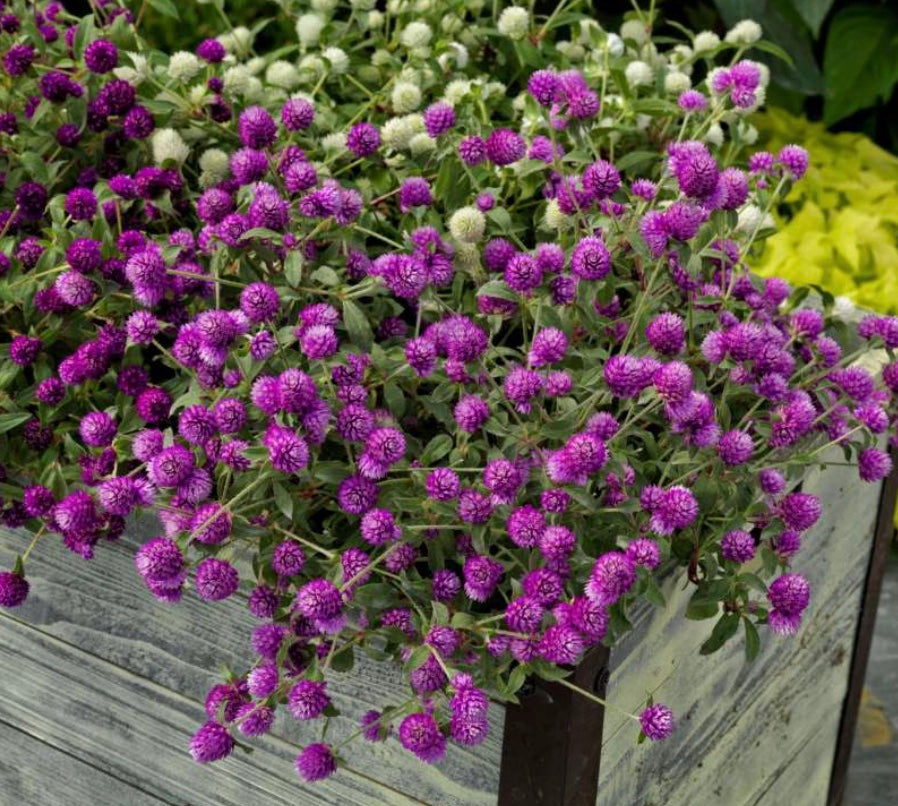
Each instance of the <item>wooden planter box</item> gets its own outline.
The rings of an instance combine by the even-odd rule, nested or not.
[[[814,594],[802,631],[792,639],[765,634],[758,660],[746,667],[738,638],[708,658],[696,654],[714,621],[688,622],[682,616],[691,588],[680,576],[663,585],[669,607],[634,613],[634,631],[610,653],[594,652],[577,671],[578,684],[601,691],[624,708],[637,709],[650,691],[676,711],[680,729],[667,742],[635,746],[636,723],[603,709],[557,685],[535,685],[519,707],[492,709],[490,737],[484,745],[468,749],[452,745],[440,767],[417,762],[393,740],[383,744],[353,743],[347,756],[352,767],[318,785],[303,784],[291,769],[299,746],[319,739],[320,726],[305,725],[281,713],[272,736],[251,742],[256,749],[207,767],[193,764],[186,751],[189,736],[204,719],[201,701],[223,661],[240,670],[252,661],[247,639],[255,622],[237,599],[209,605],[189,596],[175,608],[152,601],[133,569],[133,550],[149,532],[99,547],[95,561],[81,562],[57,543],[43,543],[28,567],[33,593],[23,608],[0,613],[0,787],[3,802],[41,804],[243,806],[346,804],[439,804],[527,806],[718,806],[782,804],[836,806],[841,799],[891,525],[898,475],[882,486],[861,484],[853,468],[833,467],[803,485],[823,499],[827,518],[810,532],[794,567],[810,579]],[[334,677],[335,702],[348,718],[333,721],[327,739],[336,741],[350,734],[364,710],[400,700],[400,670],[358,658],[354,672]],[[0,566],[6,567],[28,542],[22,531],[0,531]]]

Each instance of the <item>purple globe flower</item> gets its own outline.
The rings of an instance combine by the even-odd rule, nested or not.
[[[428,136],[432,138],[436,138],[440,135],[451,129],[455,122],[456,117],[453,107],[449,104],[445,102],[437,102],[428,107],[424,113],[424,123]]]
[[[84,58],[85,64],[92,73],[99,74],[103,74],[109,72],[116,66],[118,59],[118,49],[114,43],[106,39],[97,39],[87,45],[84,51]]]
[[[150,581],[163,583],[177,580],[176,584],[180,584],[181,579],[180,575],[184,567],[184,558],[176,543],[172,540],[161,537],[156,537],[142,545],[135,554],[135,565],[141,576]]]
[[[646,737],[654,741],[662,740],[672,735],[675,729],[675,723],[672,711],[662,704],[653,704],[642,711],[639,718],[642,730]]]
[[[214,721],[208,721],[191,738],[189,746],[190,754],[197,763],[205,763],[217,761],[226,757],[231,753],[235,745],[235,741],[226,728]]]
[[[490,597],[497,586],[504,572],[502,564],[492,558],[481,555],[474,555],[466,559],[464,566],[465,594],[474,601],[483,602]]]
[[[315,116],[314,108],[310,102],[304,99],[288,99],[281,108],[281,119],[282,123],[287,130],[292,132],[305,130],[311,126]]]
[[[19,606],[25,602],[29,591],[29,582],[21,575],[13,572],[3,571],[0,574],[0,607],[11,608]]]
[[[721,554],[725,559],[740,563],[744,563],[749,561],[754,557],[756,548],[754,539],[748,532],[741,530],[734,530],[726,533],[721,540]]]
[[[236,591],[239,584],[239,576],[237,570],[228,562],[209,556],[197,565],[195,582],[198,595],[206,601],[218,601],[229,597]]]
[[[336,772],[337,768],[336,760],[329,745],[321,743],[315,743],[307,746],[297,757],[295,763],[296,771],[304,781],[311,782],[325,779]]]
[[[596,560],[585,588],[586,596],[599,604],[606,605],[614,603],[630,589],[636,580],[635,565],[633,560],[625,553],[618,551],[613,551],[602,555]]]
[[[399,738],[402,746],[427,763],[434,763],[440,760],[444,756],[446,748],[446,738],[440,730],[435,720],[430,714],[422,713],[415,713],[405,717],[399,726]]]
[[[366,157],[376,152],[380,145],[381,141],[380,134],[375,126],[366,122],[361,122],[352,126],[347,135],[346,142],[347,149],[357,157]]]
[[[291,689],[288,696],[288,707],[292,715],[299,720],[309,720],[314,719],[322,715],[331,702],[331,698],[326,692],[326,681],[300,680]]]
[[[249,106],[241,112],[238,122],[238,132],[241,142],[245,147],[253,149],[263,149],[273,144],[277,137],[277,126],[271,115],[261,106]]]
[[[526,143],[523,137],[515,131],[506,128],[502,128],[493,131],[486,140],[485,147],[486,157],[495,164],[500,166],[509,165],[525,157],[526,151]]]

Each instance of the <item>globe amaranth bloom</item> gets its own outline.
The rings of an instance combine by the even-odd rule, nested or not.
[[[662,704],[657,703],[648,707],[641,712],[639,719],[642,730],[646,737],[654,741],[666,739],[675,731],[675,723],[672,711]]]
[[[754,557],[756,548],[754,540],[750,534],[743,530],[733,530],[726,533],[721,540],[721,554],[725,559],[740,563],[744,563],[749,561]]]
[[[311,782],[325,779],[336,772],[337,768],[336,760],[330,747],[323,743],[315,743],[307,746],[297,757],[295,761],[295,767],[298,774],[304,781]]]
[[[191,738],[189,746],[190,754],[196,762],[203,763],[216,761],[224,758],[230,754],[235,746],[235,742],[228,729],[214,721],[207,721]]]
[[[326,691],[326,681],[300,680],[290,690],[287,703],[291,714],[298,720],[310,720],[319,717],[332,702]]]
[[[806,579],[798,574],[789,573],[780,576],[769,585],[767,597],[772,609],[768,615],[768,624],[773,631],[778,634],[791,634],[797,631],[801,621],[801,617],[810,600],[810,586]]]
[[[627,554],[619,551],[613,551],[602,555],[596,560],[585,588],[586,596],[599,604],[606,605],[614,603],[632,587],[636,580],[635,563]]]
[[[11,608],[19,606],[26,600],[29,590],[29,584],[23,575],[14,572],[2,571],[0,574],[0,607]]]
[[[206,601],[217,601],[227,598],[235,592],[239,584],[239,576],[237,570],[228,562],[212,557],[208,557],[199,563],[196,569],[196,578],[195,582],[198,595]]]
[[[302,615],[311,620],[320,628],[327,632],[337,631],[341,628],[345,618],[343,614],[343,602],[341,593],[332,583],[324,579],[314,579],[301,587],[297,593],[296,604],[297,608]]]
[[[422,713],[414,713],[405,717],[401,723],[398,731],[399,739],[403,747],[413,753],[422,760],[428,763],[434,763],[438,761],[444,756],[446,747],[446,739],[435,720],[430,714]]]
[[[376,152],[380,145],[381,141],[379,132],[375,126],[369,123],[361,122],[352,126],[347,135],[346,140],[346,148],[357,157],[366,157]]]

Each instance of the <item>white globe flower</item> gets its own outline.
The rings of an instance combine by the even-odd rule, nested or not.
[[[460,242],[457,246],[454,257],[454,264],[457,269],[464,271],[468,271],[475,270],[480,264],[480,250],[475,244],[471,244]]]
[[[505,84],[497,81],[490,81],[483,85],[481,94],[484,100],[486,100],[495,95],[500,96],[505,94],[507,88]]]
[[[193,53],[186,51],[176,51],[170,58],[168,68],[168,75],[178,81],[186,82],[193,78],[201,68],[200,60]]]
[[[341,48],[335,47],[328,47],[322,52],[322,56],[329,62],[331,68],[331,72],[338,75],[346,73],[349,68],[349,57]]]
[[[265,79],[268,84],[277,87],[287,90],[291,90],[298,86],[301,82],[299,73],[295,65],[284,60],[278,60],[271,63],[266,70]]]
[[[381,130],[381,136],[384,146],[390,149],[397,150],[401,150],[406,148],[410,140],[416,133],[411,127],[406,117],[397,117],[389,120],[385,123]]]
[[[236,65],[227,69],[222,76],[224,89],[225,93],[231,96],[240,96],[244,94],[252,77],[248,70],[242,65]]]
[[[625,69],[625,74],[628,84],[631,88],[649,85],[653,82],[653,71],[650,65],[642,61],[636,60],[628,64]]]
[[[436,148],[436,140],[432,139],[425,133],[419,133],[410,138],[408,146],[413,156],[421,156],[433,152]]]
[[[617,34],[610,32],[606,36],[605,46],[610,56],[617,57],[623,55],[625,48],[625,44],[622,38]]]
[[[561,230],[567,229],[570,225],[570,219],[560,209],[556,199],[551,199],[547,204],[544,214],[543,219],[546,229]]]
[[[250,76],[242,94],[244,99],[249,102],[261,102],[264,98],[264,88],[261,80],[254,76]]]
[[[462,101],[466,96],[470,94],[471,88],[471,81],[464,79],[456,79],[448,83],[445,88],[443,97],[445,101],[454,106]]]
[[[453,36],[457,34],[462,28],[464,24],[463,20],[458,16],[454,14],[447,14],[442,17],[440,24],[440,28],[446,35]]]
[[[216,181],[220,181],[228,176],[229,172],[229,156],[224,150],[213,148],[203,152],[199,159],[199,164],[202,171],[211,175],[218,177]]]
[[[740,127],[740,134],[743,142],[748,145],[753,145],[757,142],[759,135],[757,128],[751,124],[743,121],[743,126]]]
[[[190,149],[176,130],[169,128],[165,128],[154,131],[151,142],[154,162],[160,166],[171,161],[179,165],[183,163],[189,157]]]
[[[245,62],[245,66],[252,75],[256,76],[262,73],[266,65],[266,60],[261,57],[255,57]]]
[[[448,69],[453,59],[458,69],[462,70],[468,65],[469,59],[469,53],[466,47],[460,43],[456,42],[450,42],[447,47],[447,50],[438,57],[437,61],[444,70]]]
[[[452,237],[458,241],[471,244],[476,243],[482,239],[485,231],[486,220],[482,212],[475,207],[462,207],[452,215],[448,223],[448,227]]]
[[[317,77],[325,73],[325,65],[322,59],[316,55],[307,55],[301,59],[298,66],[301,73],[310,74]]]
[[[422,96],[420,88],[415,84],[404,81],[400,81],[395,84],[391,94],[391,102],[394,109],[398,114],[411,112],[419,108],[422,100]]]
[[[720,39],[715,33],[708,31],[703,31],[695,35],[693,43],[693,49],[696,54],[710,51],[716,48],[720,43]]]
[[[135,87],[139,86],[146,77],[132,67],[124,66],[114,68],[113,73],[118,79],[125,81],[132,86]]]
[[[691,80],[685,73],[678,71],[671,71],[666,74],[664,81],[664,87],[666,92],[672,94],[679,94],[687,90],[691,87]]]
[[[430,42],[433,34],[431,27],[426,23],[417,21],[408,24],[402,31],[400,38],[401,44],[408,48],[418,48],[427,46]]]
[[[499,33],[513,40],[521,40],[529,33],[530,27],[530,16],[527,9],[519,6],[511,6],[504,9],[501,13],[497,22],[497,26]]]
[[[766,228],[771,228],[775,226],[775,222],[770,214],[764,214],[762,210],[756,205],[748,204],[739,211],[737,221],[736,230],[750,235],[758,230]]]
[[[318,44],[321,33],[326,23],[325,19],[318,14],[312,13],[307,13],[300,16],[296,23],[296,31],[301,47],[306,48]]]
[[[704,141],[718,147],[721,146],[724,140],[724,133],[722,127],[718,124],[714,122],[708,129],[704,137]]]
[[[421,14],[426,14],[433,10],[434,4],[433,0],[416,0],[414,9],[416,13]]]
[[[383,26],[385,21],[384,13],[376,10],[373,10],[368,13],[367,20],[367,27],[371,29],[377,29]]]
[[[312,0],[310,4],[311,7],[314,11],[326,16],[333,12],[338,4],[338,0]]]
[[[346,150],[346,134],[342,132],[332,132],[322,138],[321,143],[327,151],[341,152]]]
[[[253,35],[251,31],[244,26],[238,26],[231,31],[218,37],[218,40],[230,54],[245,55],[249,53],[252,47],[253,39]]]
[[[357,11],[369,11],[373,10],[376,4],[376,0],[350,0],[350,7]]]
[[[763,34],[762,27],[755,20],[745,19],[735,24],[727,33],[725,37],[726,42],[736,44],[751,44],[760,40]]]
[[[205,85],[201,84],[198,84],[190,88],[188,95],[188,99],[191,105],[198,108],[203,102],[207,96],[207,90]]]
[[[644,45],[648,40],[648,34],[644,23],[636,19],[626,20],[621,26],[620,31],[621,38],[625,40],[628,39],[635,41],[638,46]]]

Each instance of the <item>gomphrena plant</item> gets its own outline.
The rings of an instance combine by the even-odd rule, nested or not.
[[[270,731],[279,705],[298,720],[330,719],[329,672],[350,669],[357,651],[405,664],[409,698],[365,715],[358,733],[383,741],[395,730],[402,745],[427,763],[440,761],[449,740],[471,746],[485,739],[489,697],[510,701],[530,674],[563,682],[590,646],[619,638],[639,601],[664,607],[658,577],[683,572],[695,590],[685,617],[717,619],[702,652],[712,652],[742,629],[749,659],[759,650],[759,627],[794,634],[812,595],[800,571],[802,534],[821,517],[821,501],[795,487],[839,445],[869,483],[887,476],[892,465],[880,442],[893,422],[898,363],[887,363],[880,379],[853,363],[862,352],[898,346],[898,318],[869,317],[860,324],[860,348],[844,352],[828,311],[799,306],[785,281],[753,278],[745,264],[757,239],[771,231],[771,207],[806,170],[808,155],[799,145],[750,154],[756,133],[747,118],[763,101],[768,71],[745,55],[762,44],[757,24],[742,21],[722,41],[706,31],[674,46],[652,42],[653,14],[637,13],[614,35],[563,2],[550,17],[533,18],[525,8],[465,3],[315,3],[294,13],[298,40],[269,55],[253,53],[253,33],[239,28],[186,52],[163,55],[143,45],[127,10],[98,2],[95,16],[74,20],[58,5],[7,4],[0,19],[3,78],[0,294],[5,344],[2,357],[3,522],[35,533],[12,570],[0,573],[0,605],[15,608],[28,596],[27,565],[37,542],[57,540],[85,559],[121,534],[136,509],[156,513],[160,532],[137,550],[135,564],[151,595],[173,604],[186,594],[214,602],[242,592],[259,624],[251,638],[258,661],[213,689],[189,751],[202,763],[227,756],[237,739]],[[340,744],[319,741],[295,760],[300,777],[315,781],[336,772]],[[644,738],[663,739],[675,729],[671,710],[650,700],[635,719]]]

